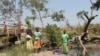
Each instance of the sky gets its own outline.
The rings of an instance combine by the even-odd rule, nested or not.
[[[64,10],[64,14],[66,18],[67,20],[68,18],[69,23],[73,26],[79,24],[77,23],[81,23],[82,25],[83,21],[80,19],[78,19],[76,14],[80,11],[84,10],[90,12],[90,8],[91,4],[89,0],[47,0],[49,1],[47,5],[46,3],[46,7],[49,8],[50,11],[52,12],[62,10]],[[60,22],[58,23],[53,21],[49,18],[45,18],[43,19],[44,25],[47,25],[47,23],[53,24],[57,24],[59,26],[64,27],[66,25],[65,22]],[[24,12],[22,18],[25,18],[27,16],[32,16],[30,11],[26,9],[24,9]],[[41,22],[39,20],[35,20],[34,23],[31,19],[32,25],[37,26],[35,27],[41,26]],[[95,18],[92,23],[99,23],[100,22],[100,18],[99,20],[100,16],[98,16],[97,18],[96,16],[96,20]],[[96,14],[100,15],[100,9],[99,11],[95,11],[94,16]],[[22,21],[24,23],[25,23],[23,19]],[[93,0],[94,2],[97,0]]]

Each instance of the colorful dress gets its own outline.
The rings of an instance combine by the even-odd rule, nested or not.
[[[32,40],[30,40],[26,42],[26,45],[28,50],[33,50],[33,44]]]
[[[28,50],[33,50],[33,45],[32,38],[29,34],[28,36],[27,34],[26,39],[29,38],[31,40],[27,40],[26,45],[26,46]]]
[[[34,49],[36,49],[41,48],[41,39],[40,41],[41,37],[41,32],[34,32],[35,39],[34,44]]]

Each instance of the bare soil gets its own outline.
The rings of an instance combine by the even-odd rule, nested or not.
[[[57,56],[55,55],[54,55],[52,51],[46,51],[44,52],[36,53],[32,53],[27,56]],[[0,53],[0,56],[7,56],[7,54],[5,53]],[[64,56],[64,54],[58,54],[60,55],[56,55],[59,56]],[[22,56],[24,55],[19,55]]]

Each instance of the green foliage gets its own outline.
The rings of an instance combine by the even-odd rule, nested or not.
[[[81,12],[80,10],[77,14],[77,17],[83,19],[81,20],[87,21],[87,20],[84,16],[84,14],[88,14],[89,13],[83,10]]]
[[[5,20],[9,22],[13,22],[17,20],[18,22],[19,18],[20,20],[23,12],[22,6],[23,8],[22,2],[24,1],[20,0],[15,1],[17,0],[0,0],[0,19]],[[16,7],[16,5],[17,5],[17,6]]]
[[[42,27],[43,29],[43,18],[45,17],[46,19],[48,9],[45,7],[45,6],[48,1],[46,0],[24,0],[24,6],[30,10],[33,16],[31,17],[34,17],[30,19],[36,20],[34,19],[39,19],[41,21]]]
[[[74,37],[75,33],[73,31],[72,33],[68,33],[69,37],[69,39],[73,39],[71,38]]]
[[[94,3],[93,4],[91,8],[92,9],[99,10],[100,8],[100,0],[98,0]]]
[[[41,15],[41,13],[43,13],[46,14],[48,10],[45,6],[48,1],[47,0],[24,0],[24,7],[28,8],[31,12],[33,14],[33,20],[39,18],[40,16],[45,16],[45,15]],[[40,12],[42,12],[40,13]],[[40,13],[40,14],[39,13]]]
[[[15,7],[14,3],[10,3],[13,1],[7,0],[0,0],[0,15],[3,15],[1,16],[0,16],[2,20],[5,20],[13,17],[14,15],[15,17],[15,9],[14,5]]]
[[[63,14],[63,11],[62,10],[58,12],[54,12],[51,17],[52,17],[53,20],[58,22],[59,21],[63,21],[65,17]]]
[[[46,35],[49,40],[50,41],[57,44],[58,45],[62,44],[61,43],[61,34],[60,30],[57,26],[53,25],[49,25],[49,23],[46,27],[45,31],[46,33]]]
[[[29,19],[30,18],[26,17],[25,21],[27,25],[27,27],[31,28],[31,24]]]

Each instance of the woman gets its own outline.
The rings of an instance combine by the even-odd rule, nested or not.
[[[36,52],[40,52],[39,51],[41,47],[41,31],[40,33],[39,28],[36,28],[36,32],[35,30],[34,34],[35,39],[34,44],[34,48]]]
[[[64,30],[62,35],[62,39],[63,49],[62,48],[64,54],[65,52],[65,55],[68,51],[68,45],[67,47],[68,43],[68,37],[69,37],[65,30]]]

